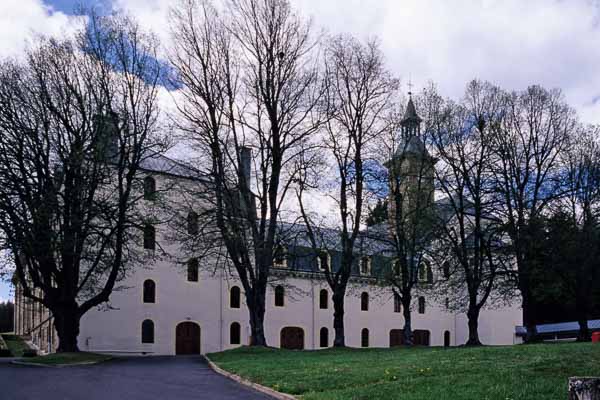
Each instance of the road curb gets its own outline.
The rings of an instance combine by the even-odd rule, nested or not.
[[[59,364],[57,365],[28,362],[16,360],[11,361],[11,363],[16,365],[31,366],[49,368],[64,368],[80,366],[93,365],[102,363],[110,360],[113,358],[105,360],[99,361],[90,361],[77,363],[67,364]]]
[[[215,372],[223,376],[236,382],[277,399],[282,400],[298,400],[293,396],[285,393],[279,392],[273,389],[250,381],[232,373],[228,372],[224,370],[219,367],[214,363],[206,356],[204,356],[210,368]]]

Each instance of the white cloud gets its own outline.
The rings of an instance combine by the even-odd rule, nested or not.
[[[445,96],[459,97],[468,81],[474,78],[487,79],[507,89],[521,89],[531,84],[562,88],[568,100],[580,113],[585,122],[600,122],[600,100],[596,100],[600,94],[600,75],[596,72],[600,63],[600,3],[596,0],[501,0],[336,0],[291,0],[295,7],[304,15],[313,17],[316,27],[323,27],[332,32],[349,32],[361,37],[376,36],[380,38],[391,69],[407,83],[410,74],[417,89],[431,81],[435,82]],[[156,31],[164,42],[169,40],[167,17],[169,7],[178,4],[177,0],[114,0],[118,7],[128,10],[146,26]]]
[[[381,40],[390,68],[407,83],[410,74],[417,89],[433,80],[445,95],[459,98],[468,80],[475,78],[487,79],[507,89],[520,89],[534,83],[563,89],[568,100],[580,113],[585,122],[600,122],[600,75],[596,72],[600,63],[600,2],[596,0],[501,0],[458,0],[450,2],[443,0],[290,0],[300,13],[313,17],[316,27],[322,27],[331,32],[349,32],[361,37],[378,36]],[[73,27],[73,17],[55,11],[41,0],[0,0],[0,56],[18,55],[24,47],[25,39],[32,37],[32,32],[58,35]],[[154,31],[165,45],[169,40],[168,15],[169,8],[178,4],[179,0],[112,0],[115,7],[126,10],[136,17],[145,27]]]
[[[35,33],[39,33],[59,36],[65,34],[73,28],[73,17],[70,17],[61,12],[56,12],[50,7],[44,4],[42,0],[0,0],[0,57],[15,56],[19,56],[26,46],[26,42],[33,38]]]

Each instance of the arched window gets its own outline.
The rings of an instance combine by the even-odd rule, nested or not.
[[[232,322],[230,326],[230,344],[236,345],[241,343],[241,327],[239,323],[237,322]]]
[[[361,311],[368,311],[369,305],[369,296],[367,292],[363,292],[361,295]]]
[[[396,293],[395,292],[393,296],[394,300],[394,312],[396,313],[400,313],[401,311],[401,300],[400,295],[399,295]]]
[[[190,282],[198,282],[199,278],[199,263],[197,258],[192,258],[188,260],[187,267],[187,280]]]
[[[426,306],[425,302],[425,298],[421,296],[421,297],[418,298],[418,313],[421,314],[425,314],[425,310]]]
[[[187,228],[188,234],[193,235],[197,235],[199,231],[199,217],[197,213],[193,211],[188,212],[187,221]]]
[[[429,262],[425,261],[424,261],[420,264],[419,269],[419,281],[422,283],[432,284],[433,282],[433,273]]]
[[[361,347],[365,348],[368,347],[369,347],[369,331],[367,328],[363,328],[361,332]]]
[[[142,343],[154,343],[154,324],[152,320],[147,319],[142,322],[141,329],[141,339]]]
[[[445,331],[444,334],[444,347],[448,347],[450,346],[451,338],[450,334],[451,335],[449,331]]]
[[[146,303],[155,303],[156,295],[156,286],[154,281],[149,279],[144,281],[143,286],[143,302]]]
[[[320,330],[320,347],[323,348],[328,347],[329,345],[328,332],[328,328],[324,327],[323,326]]]
[[[327,309],[328,307],[328,292],[326,289],[322,289],[319,293],[319,305],[320,309]]]
[[[147,249],[154,250],[156,245],[155,235],[156,235],[154,226],[148,223],[147,223],[144,228],[143,243],[145,249]]]
[[[285,291],[283,286],[279,285],[275,287],[275,306],[278,307],[284,307],[284,301]]]
[[[147,200],[154,200],[156,196],[156,183],[154,178],[150,176],[148,176],[144,178],[144,199]]]
[[[230,290],[230,308],[240,308],[240,296],[241,298],[240,288],[236,286],[233,286]]]

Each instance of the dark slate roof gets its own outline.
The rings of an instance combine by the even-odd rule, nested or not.
[[[395,153],[395,157],[399,157],[408,154],[413,154],[419,156],[423,156],[427,158],[431,157],[425,146],[423,142],[419,137],[415,136],[411,136],[407,138],[402,138],[399,143]]]
[[[172,175],[182,177],[196,179],[206,179],[206,176],[202,174],[199,170],[183,162],[174,160],[164,155],[157,152],[153,152],[142,159],[140,166],[144,170]]]
[[[368,255],[381,255],[391,250],[385,239],[387,236],[387,231],[374,231],[372,227],[359,233],[355,245],[357,254]],[[288,244],[308,248],[312,248],[306,225],[295,223],[279,223],[280,237]],[[340,231],[336,229],[324,227],[313,227],[317,243],[317,247],[334,251],[341,251]]]

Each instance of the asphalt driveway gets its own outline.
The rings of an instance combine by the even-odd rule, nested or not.
[[[252,400],[264,400],[272,398],[247,388],[215,373],[210,369],[203,358],[197,357],[133,357],[120,358],[96,365],[79,367],[52,368],[21,366],[0,362],[0,400],[138,400],[231,400],[235,399]]]

